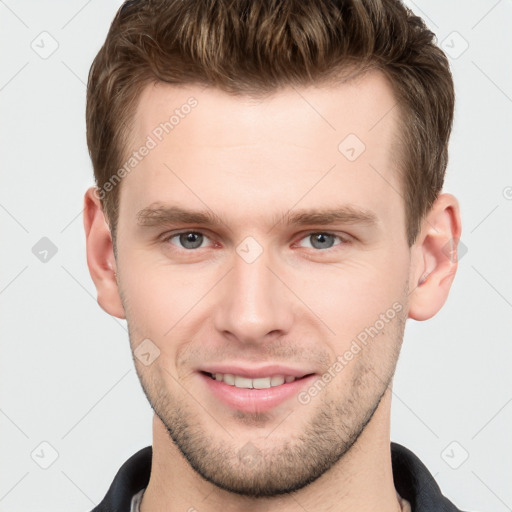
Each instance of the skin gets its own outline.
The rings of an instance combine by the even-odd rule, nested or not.
[[[98,303],[107,313],[127,320],[132,350],[148,337],[161,353],[148,367],[133,358],[143,389],[154,410],[152,474],[141,504],[141,512],[197,509],[202,512],[227,511],[353,511],[400,511],[393,482],[390,452],[390,415],[392,382],[407,319],[426,320],[436,314],[446,301],[458,263],[446,256],[445,245],[461,236],[459,204],[452,194],[441,194],[423,223],[413,248],[407,246],[404,204],[393,143],[399,121],[392,90],[383,75],[374,71],[354,81],[323,88],[284,89],[263,100],[231,96],[218,90],[194,86],[149,85],[142,93],[134,119],[132,149],[140,147],[150,132],[193,95],[199,103],[121,182],[116,260],[107,220],[92,187],[86,192],[84,217],[88,266],[98,292]],[[307,405],[293,398],[265,413],[242,413],[217,400],[208,390],[196,370],[205,364],[237,362],[252,367],[279,362],[323,375],[361,332],[374,323],[397,302],[402,308]],[[181,223],[155,227],[137,226],[137,211],[157,202],[193,209],[209,209],[223,219],[222,225],[208,226]],[[298,226],[277,222],[286,212],[346,205],[373,211],[379,220],[372,226],[344,222]],[[337,148],[348,133],[357,134],[367,149],[352,163]],[[248,235],[255,239],[264,252],[249,264],[235,250]],[[174,233],[188,230],[205,235],[199,249],[186,249]],[[335,234],[319,249],[310,235],[320,232]]]

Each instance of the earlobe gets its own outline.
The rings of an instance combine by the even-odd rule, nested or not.
[[[116,272],[117,271],[112,242],[111,234],[100,201],[95,192],[97,187],[90,187],[86,192],[84,198],[84,226],[86,238],[86,248],[88,268],[97,290],[97,299],[100,306],[108,313],[119,318],[125,319],[125,314],[118,288]]]
[[[410,292],[409,317],[416,320],[426,320],[432,317],[439,311],[446,301],[457,270],[457,247],[461,233],[461,224],[459,203],[452,194],[440,194],[423,223],[421,231],[412,249],[412,261],[409,286]]]

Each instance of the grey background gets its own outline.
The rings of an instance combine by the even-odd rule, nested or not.
[[[83,193],[94,182],[85,139],[85,85],[89,67],[121,2],[112,0],[32,1],[0,0],[0,47],[1,157],[0,221],[2,228],[0,291],[1,322],[0,397],[0,512],[88,511],[102,499],[121,464],[138,449],[151,444],[151,412],[136,376],[129,348],[126,323],[104,313],[96,302],[96,291],[87,269],[82,214]],[[465,248],[450,295],[442,311],[427,323],[409,320],[395,379],[390,437],[414,451],[432,472],[445,495],[463,510],[500,511],[512,510],[512,412],[511,331],[512,321],[512,246],[511,237],[512,189],[511,160],[512,135],[511,0],[491,0],[466,2],[417,0],[406,4],[425,19],[450,57],[456,84],[457,102],[449,165],[444,191],[452,193],[460,200],[463,226],[461,241]]]

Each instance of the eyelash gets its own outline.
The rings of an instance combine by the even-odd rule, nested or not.
[[[340,246],[345,246],[351,243],[351,240],[347,237],[343,236],[327,231],[310,231],[298,240],[301,241],[314,235],[322,234],[325,235],[332,236],[340,240],[340,243],[326,249],[316,249],[313,247],[307,249],[313,249],[314,251],[319,253],[324,252],[328,252]],[[171,239],[178,237],[183,234],[190,234],[190,233],[203,235],[205,238],[209,239],[208,235],[200,231],[192,230],[186,230],[182,231],[173,233],[167,233],[161,236],[163,244],[169,244]],[[194,249],[178,248],[178,250],[189,252],[196,252],[203,247],[201,247]]]

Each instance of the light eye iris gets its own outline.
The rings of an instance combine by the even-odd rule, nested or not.
[[[197,249],[202,245],[204,237],[201,233],[191,232],[185,232],[187,233],[182,233],[178,235],[180,244],[186,249]]]
[[[318,250],[324,250],[332,248],[335,244],[335,240],[339,238],[342,244],[344,239],[336,235],[325,232],[315,232],[317,233],[312,233],[303,239],[302,246],[306,242],[305,246],[308,246],[308,239],[311,247]],[[188,232],[181,232],[167,238],[168,242],[173,242],[171,241],[177,238],[179,240],[179,244],[183,249],[192,250],[202,247],[206,237],[202,233],[190,231]]]
[[[317,233],[309,235],[312,245],[315,249],[326,249],[330,248],[334,245],[334,241],[337,236],[326,233]]]

